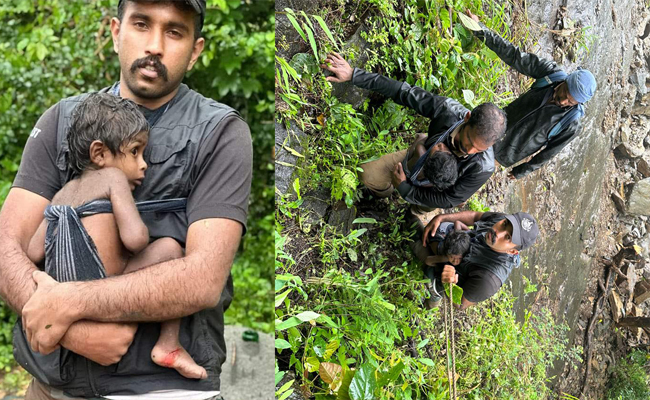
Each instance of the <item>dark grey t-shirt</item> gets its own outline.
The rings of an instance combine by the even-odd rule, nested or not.
[[[189,225],[198,220],[209,218],[226,218],[240,222],[245,232],[252,173],[252,143],[249,128],[243,120],[236,116],[229,116],[219,123],[201,147],[189,175],[185,178],[189,180],[190,186],[186,212]],[[45,112],[40,118],[27,141],[18,173],[13,183],[13,187],[19,187],[37,194],[49,200],[61,189],[57,159],[57,130],[60,106],[56,104]]]

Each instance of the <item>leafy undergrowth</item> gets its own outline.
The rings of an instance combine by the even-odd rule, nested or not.
[[[506,68],[493,53],[473,39],[471,33],[458,23],[458,11],[473,10],[488,27],[517,42],[522,39],[511,34],[509,4],[498,5],[478,0],[430,0],[338,2],[325,0],[318,2],[318,16],[288,9],[283,11],[310,51],[297,54],[289,61],[276,55],[276,113],[279,123],[296,126],[307,134],[300,149],[287,149],[299,160],[290,194],[280,195],[276,202],[275,264],[276,374],[277,382],[291,370],[295,376],[293,387],[289,381],[276,392],[278,399],[285,399],[298,389],[306,398],[347,400],[392,399],[449,399],[446,348],[442,316],[438,309],[425,310],[422,304],[428,294],[422,283],[426,282],[418,262],[413,260],[408,244],[414,234],[404,227],[404,216],[408,206],[396,196],[381,200],[363,198],[357,175],[360,164],[408,146],[416,133],[425,132],[428,121],[389,100],[382,103],[366,100],[358,109],[337,99],[319,66],[329,51],[337,51],[350,61],[360,56],[358,47],[342,43],[357,29],[362,18],[367,29],[360,34],[369,44],[365,68],[459,100],[469,108],[488,100],[502,106],[513,98],[505,76]],[[541,307],[534,312],[527,312],[523,321],[516,321],[512,307],[514,299],[505,287],[497,296],[455,316],[456,376],[459,396],[469,399],[543,399],[549,397],[547,370],[555,360],[572,357],[575,353],[566,349],[565,326],[556,326],[550,314]],[[324,189],[329,195],[330,210],[351,209],[356,218],[347,231],[323,222],[314,223],[304,205],[309,196]],[[477,196],[466,207],[484,212],[489,209]]]
[[[615,366],[610,377],[607,394],[608,399],[622,400],[645,399],[650,398],[650,353],[640,350],[635,350],[628,355],[627,358]]]

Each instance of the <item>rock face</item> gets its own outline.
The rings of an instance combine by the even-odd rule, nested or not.
[[[632,193],[629,200],[628,209],[628,213],[638,215],[643,215],[650,216],[650,178],[646,178],[637,182],[634,186]]]
[[[243,340],[244,333],[248,328],[229,325],[225,327],[224,337],[227,349],[227,358],[222,367],[221,380],[221,393],[225,399],[240,400],[273,400],[275,395],[274,384],[274,337],[265,333],[257,332],[259,338],[257,342]]]
[[[275,122],[275,186],[281,194],[286,194],[292,184],[292,178],[296,163],[299,157],[286,149],[289,148],[301,153],[302,149],[301,139],[305,137],[305,133],[301,131],[292,123],[289,130],[285,129],[284,125]]]
[[[301,225],[303,230],[307,232],[311,231],[312,227],[315,227],[320,224],[325,216],[330,204],[330,193],[328,189],[324,188],[320,188],[320,189],[308,192],[303,195],[303,202],[300,207],[302,220]]]

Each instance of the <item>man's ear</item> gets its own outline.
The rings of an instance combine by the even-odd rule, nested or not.
[[[119,54],[119,45],[118,38],[120,30],[120,26],[121,22],[118,18],[115,17],[111,19],[111,23],[110,27],[113,43],[114,52]]]
[[[189,72],[197,61],[204,48],[205,40],[204,38],[198,38],[194,43],[193,51],[192,52],[190,62],[188,65],[187,70]]]
[[[472,112],[468,111],[465,116],[464,118],[464,122],[466,122],[470,119],[471,115],[471,113]]]
[[[507,253],[513,255],[517,255],[519,254],[519,250],[515,249],[510,249],[512,250],[508,250]]]
[[[103,142],[99,140],[94,140],[91,144],[89,149],[90,161],[94,164],[101,168],[106,165],[107,157],[108,156],[107,152],[110,153],[110,151],[107,146],[105,146]]]

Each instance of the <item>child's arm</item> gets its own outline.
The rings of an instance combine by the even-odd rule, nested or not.
[[[47,227],[47,223],[45,219],[43,219],[34,235],[31,239],[28,246],[27,253],[28,258],[34,263],[37,264],[41,262],[45,257],[45,239]]]
[[[127,179],[123,172],[115,168],[108,168],[101,171],[104,179],[110,183],[109,190],[109,198],[111,202],[114,216],[116,221],[121,240],[125,247],[131,252],[135,254],[143,250],[149,244],[149,233],[147,228],[142,220],[136,207],[130,187]]]
[[[454,230],[457,231],[465,231],[469,230],[469,227],[462,222],[458,220],[454,222]]]

